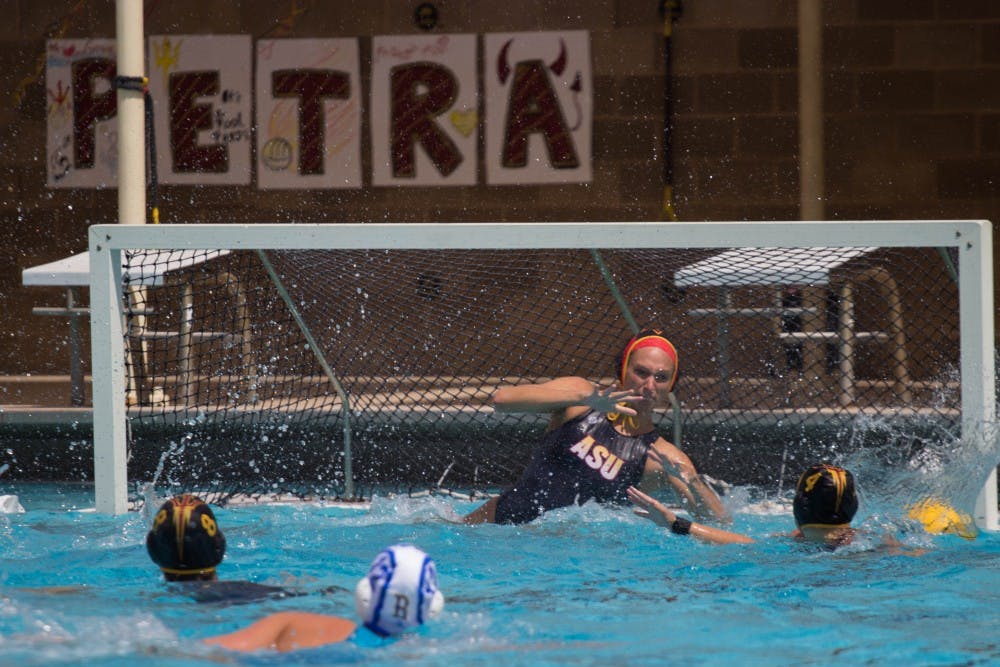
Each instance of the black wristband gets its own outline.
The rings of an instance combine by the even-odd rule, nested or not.
[[[680,535],[689,535],[692,522],[681,517],[676,517],[670,527],[671,532]]]

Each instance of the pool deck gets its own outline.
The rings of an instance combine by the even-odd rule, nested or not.
[[[38,426],[89,426],[93,423],[90,377],[85,377],[82,405],[73,405],[70,375],[26,375],[22,376],[0,376],[0,430],[5,425]],[[942,418],[948,420],[959,418],[956,410],[921,407],[876,407],[799,405],[782,408],[762,407],[757,409],[728,408],[717,405],[703,405],[698,408],[684,408],[685,418],[710,422],[727,420],[736,415],[751,417],[756,421],[775,424],[792,420],[798,423],[820,423],[838,419],[851,419],[859,415]],[[388,421],[404,419],[415,412],[447,413],[460,421],[482,418],[483,410],[474,406],[485,401],[495,387],[463,385],[445,393],[451,404],[426,405],[423,393],[383,391],[365,394],[364,410],[378,412]],[[340,403],[332,398],[312,400],[308,405],[298,404],[298,409],[327,413],[340,411]],[[133,406],[128,413],[139,420],[162,413],[161,407]],[[262,400],[249,409],[293,415],[287,408]]]
[[[92,410],[89,403],[89,376],[87,381],[88,394],[84,405],[74,406],[71,400],[70,377],[66,375],[21,375],[17,376],[0,376],[0,429],[5,424],[28,425],[51,425],[92,424]]]

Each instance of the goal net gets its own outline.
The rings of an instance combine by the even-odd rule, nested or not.
[[[614,356],[636,328],[660,328],[679,349],[681,370],[674,405],[658,414],[661,433],[687,451],[700,471],[726,483],[780,486],[812,459],[839,460],[864,447],[909,460],[942,439],[976,450],[979,464],[993,452],[984,430],[994,412],[990,226],[975,221],[847,223],[593,223],[93,226],[91,233],[96,482],[99,507],[115,510],[144,484],[205,494],[218,503],[234,496],[365,497],[375,490],[485,492],[511,483],[522,470],[548,416],[493,414],[488,399],[498,386],[574,374],[605,385],[614,383]]]

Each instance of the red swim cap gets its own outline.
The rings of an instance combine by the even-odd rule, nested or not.
[[[639,332],[626,344],[618,358],[619,381],[624,387],[625,379],[625,374],[631,354],[636,350],[648,347],[656,347],[666,352],[673,362],[674,366],[668,390],[672,391],[677,381],[679,365],[677,352],[673,344],[658,330],[648,329]]]

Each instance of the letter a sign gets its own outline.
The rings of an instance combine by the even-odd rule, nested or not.
[[[591,72],[588,34],[584,30],[567,32],[493,33],[485,35],[484,59],[486,94],[486,152],[487,182],[491,184],[591,182],[592,107]]]

